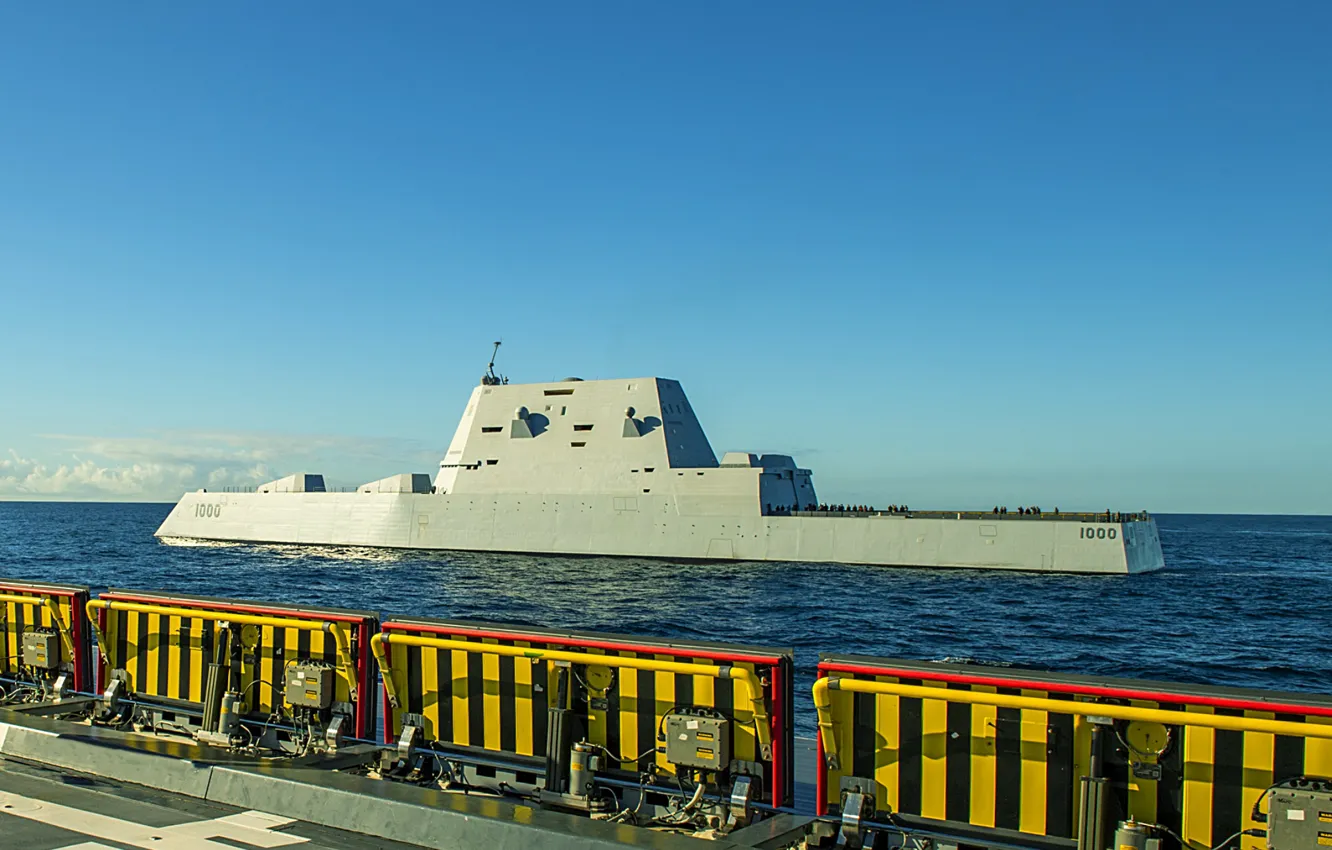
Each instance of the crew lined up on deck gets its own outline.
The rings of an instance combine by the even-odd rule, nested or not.
[[[1026,507],[1020,506],[1016,512],[1020,515],[1040,516],[1044,513],[1041,508],[1037,506]],[[993,515],[1007,515],[1009,512],[1007,506],[995,506],[993,510]],[[1053,511],[1053,515],[1058,516],[1060,512],[1057,506]]]
[[[794,511],[813,512],[852,513],[880,513],[871,505],[816,504],[812,503],[803,507],[774,506],[770,504],[765,505],[765,514],[774,515],[791,515]],[[881,513],[900,514],[906,514],[909,510],[907,505],[893,505]]]

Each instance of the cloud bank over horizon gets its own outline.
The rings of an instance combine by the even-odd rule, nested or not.
[[[808,446],[775,452],[794,455],[800,465],[813,467],[818,495],[825,501],[875,504],[906,503],[918,508],[984,510],[993,504],[1057,506],[1065,510],[1143,509],[1160,513],[1246,513],[1329,514],[1326,459],[1309,459],[1306,481],[1285,478],[1273,471],[1277,459],[1251,457],[1220,469],[1185,458],[1171,465],[1127,462],[1073,465],[1060,462],[1020,464],[962,465],[905,457],[881,464],[848,463],[845,457]],[[183,493],[198,490],[247,489],[295,472],[322,472],[330,490],[351,487],[400,472],[433,472],[442,452],[434,442],[405,438],[199,430],[158,432],[128,438],[47,433],[0,449],[0,501],[111,501],[176,502]]]
[[[287,435],[209,432],[172,432],[150,437],[106,437],[54,434],[41,436],[46,441],[64,445],[41,457],[11,448],[0,459],[0,499],[51,499],[81,501],[175,501],[182,493],[203,488],[252,487],[296,471],[323,472],[332,483],[341,480],[356,484],[408,469],[429,469],[438,461],[433,452],[410,440],[322,435]]]

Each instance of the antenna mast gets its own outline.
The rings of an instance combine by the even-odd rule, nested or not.
[[[481,381],[482,385],[496,385],[507,384],[507,377],[497,375],[494,370],[496,355],[503,341],[494,341],[494,347],[487,371],[482,377]]]

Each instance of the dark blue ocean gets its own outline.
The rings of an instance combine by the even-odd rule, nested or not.
[[[774,563],[676,564],[662,561],[245,545],[162,545],[152,535],[171,505],[0,502],[0,577],[370,609],[389,615],[420,615],[681,638],[696,638],[793,648],[797,651],[800,731],[811,735],[814,722],[808,692],[819,651],[837,651],[915,659],[968,659],[1044,670],[1332,693],[1329,602],[1332,598],[1332,517],[1165,515],[1157,517],[1167,569],[1147,576],[1089,577]]]

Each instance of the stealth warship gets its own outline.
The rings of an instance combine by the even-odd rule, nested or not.
[[[353,492],[326,492],[322,475],[300,472],[243,493],[199,491],[185,494],[156,532],[158,538],[680,559],[807,562],[1112,574],[1148,572],[1164,566],[1155,520],[1144,514],[1004,514],[968,511],[853,511],[820,509],[811,474],[785,455],[726,452],[719,462],[679,382],[658,377],[513,385],[496,375],[492,365],[469,398],[448,450],[435,474],[398,474],[360,486]]]

